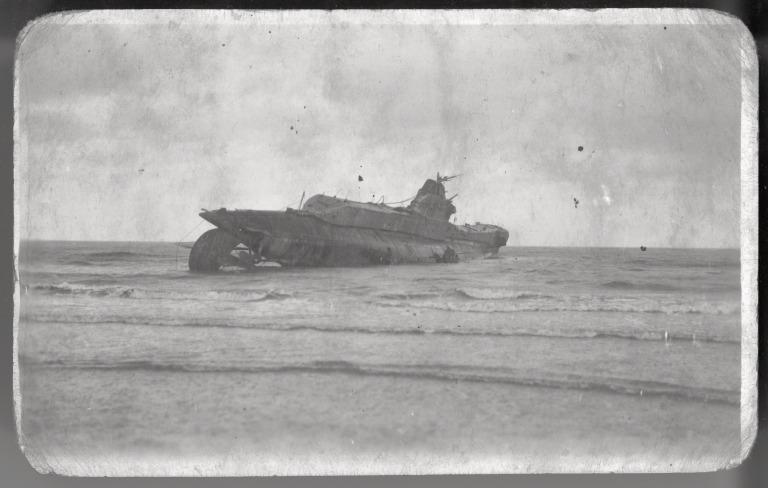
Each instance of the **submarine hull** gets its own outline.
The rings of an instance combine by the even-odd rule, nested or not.
[[[479,229],[463,228],[446,222],[436,226],[430,221],[414,222],[409,216],[399,219],[386,215],[376,220],[376,212],[361,216],[367,225],[358,221],[348,225],[337,220],[350,220],[348,214],[339,219],[300,210],[275,211],[231,210],[221,209],[213,212],[204,211],[199,215],[233,238],[232,243],[244,246],[255,264],[262,261],[276,262],[283,266],[359,266],[385,264],[457,262],[496,254],[507,241],[507,232],[494,226],[485,226]],[[190,258],[190,268],[194,271],[211,271],[210,267],[202,270]]]

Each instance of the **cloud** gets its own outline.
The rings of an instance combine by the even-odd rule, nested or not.
[[[438,172],[464,175],[449,184],[449,193],[457,192],[458,220],[495,222],[509,228],[523,245],[633,245],[641,237],[647,245],[732,246],[738,244],[740,75],[737,30],[710,26],[679,26],[665,31],[653,26],[393,26],[187,25],[178,22],[159,25],[42,25],[32,30],[23,45],[20,78],[21,131],[28,145],[27,210],[30,216],[24,236],[42,238],[175,240],[198,222],[198,207],[281,208],[307,194],[323,192],[365,200],[383,196],[390,202],[411,196],[425,179]],[[90,211],[94,224],[73,223],[69,216]],[[584,203],[574,209],[573,195]]]

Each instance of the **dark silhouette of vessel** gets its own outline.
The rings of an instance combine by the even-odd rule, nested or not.
[[[200,236],[191,249],[189,260],[189,270],[197,272],[214,272],[229,266],[251,268],[262,262],[276,262],[283,266],[357,266],[378,264],[422,263],[431,262],[448,263],[496,255],[500,247],[505,246],[509,235],[505,229],[491,224],[455,225],[448,221],[456,209],[451,199],[446,197],[443,183],[455,177],[442,177],[438,174],[436,179],[428,179],[407,207],[394,207],[381,203],[363,203],[322,195],[314,195],[296,209],[277,211],[220,209],[200,212],[201,217],[217,227]]]

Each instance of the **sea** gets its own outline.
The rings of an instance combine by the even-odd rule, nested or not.
[[[40,471],[74,475],[205,475],[624,471],[696,471],[722,468],[740,455],[740,259],[739,250],[505,247],[496,258],[457,263],[339,268],[283,268],[276,266],[206,275],[188,272],[188,248],[171,243],[21,241],[19,258],[20,300],[18,334],[20,439],[28,460]]]

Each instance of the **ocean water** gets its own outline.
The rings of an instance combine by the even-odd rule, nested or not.
[[[503,248],[497,258],[450,264],[308,269],[265,267],[249,272],[198,275],[187,272],[188,249],[167,243],[47,242],[21,242],[19,348],[22,438],[27,456],[36,468],[72,474],[254,474],[328,472],[443,472],[582,469],[683,470],[715,469],[738,457],[740,449],[740,263],[738,250],[541,248]]]

